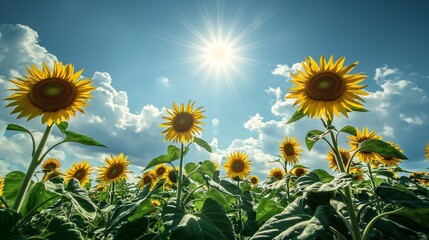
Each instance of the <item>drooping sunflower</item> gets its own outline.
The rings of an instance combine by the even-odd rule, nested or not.
[[[376,156],[376,161],[385,165],[386,166],[390,167],[391,166],[398,166],[398,164],[402,162],[402,160],[394,157],[379,155],[378,153]],[[403,152],[402,151],[398,145],[392,142],[387,142],[397,150],[401,152]]]
[[[361,167],[353,167],[351,168],[350,169],[350,174],[354,177],[351,179],[356,180],[363,180],[365,177],[363,173],[363,171]]]
[[[32,64],[32,69],[26,68],[28,74],[22,78],[15,78],[10,81],[15,84],[17,88],[11,89],[14,93],[4,100],[13,101],[6,106],[9,107],[15,107],[12,113],[19,113],[18,118],[27,117],[27,121],[38,116],[42,116],[41,120],[43,124],[47,123],[50,127],[54,123],[58,124],[63,120],[70,120],[70,115],[75,116],[77,111],[84,113],[83,107],[88,106],[88,102],[91,97],[91,92],[97,87],[91,86],[92,82],[89,78],[79,80],[83,69],[75,73],[73,64],[68,64],[63,66],[62,62],[54,62],[54,67],[52,72],[48,67],[44,61],[42,70]]]
[[[329,168],[335,170],[335,171],[339,171],[339,168],[337,164],[335,155],[333,151],[331,150],[330,150],[326,158],[328,160],[329,164]],[[346,167],[349,161],[351,156],[349,151],[344,149],[345,148],[339,148],[339,153],[341,157],[344,167]]]
[[[280,142],[280,146],[279,149],[285,162],[288,163],[293,164],[297,164],[298,162],[298,158],[302,157],[301,156],[302,149],[300,149],[300,145],[297,141],[297,137],[286,136],[283,142]]]
[[[167,171],[167,167],[168,168],[166,164],[160,164],[156,166],[153,171],[155,178],[161,179],[165,177]]]
[[[130,163],[130,162],[127,161],[128,156],[124,156],[124,155],[125,154],[121,153],[116,157],[110,154],[110,158],[106,158],[104,161],[107,166],[100,167],[97,171],[99,172],[99,176],[97,177],[97,181],[98,180],[104,184],[107,184],[113,182],[119,181],[125,179],[127,179],[127,173],[131,173],[130,172],[127,168]]]
[[[45,181],[47,181],[54,178],[59,177],[61,178],[63,175],[59,169],[56,169],[56,170],[48,172],[46,174],[43,179]]]
[[[260,180],[259,181],[259,177],[255,175],[254,175],[249,178],[249,182],[254,186],[258,185]]]
[[[139,184],[139,188],[141,189],[145,186],[149,184],[150,186],[150,190],[153,190],[156,184],[157,180],[157,176],[155,170],[149,170],[144,173],[140,179]]]
[[[375,131],[368,132],[368,128],[364,128],[361,133],[358,128],[357,130],[357,135],[355,136],[351,135],[347,137],[351,140],[349,143],[350,148],[351,146],[351,152],[357,150],[360,144],[365,141],[368,140],[373,139],[377,139],[381,140],[381,136],[376,135]],[[367,163],[370,163],[376,159],[377,154],[376,154],[372,152],[365,151],[361,151],[357,154],[359,161]]]
[[[199,133],[204,130],[199,126],[205,124],[200,121],[206,117],[203,114],[202,107],[194,108],[194,102],[189,101],[185,107],[183,103],[178,107],[174,101],[173,106],[173,111],[166,109],[166,112],[170,115],[162,118],[168,121],[161,124],[162,127],[166,127],[168,128],[161,133],[166,135],[164,141],[180,142],[185,144],[194,140],[194,135]]]
[[[269,173],[269,178],[272,177],[276,178],[278,180],[282,180],[285,175],[285,174],[284,170],[281,169],[277,167],[272,169],[271,169]]]
[[[429,159],[429,143],[427,143],[425,149],[425,156],[428,161]]]
[[[234,180],[238,179],[242,180],[246,178],[250,173],[251,169],[250,170],[251,163],[249,159],[248,160],[248,155],[243,152],[242,152],[236,151],[238,152],[233,152],[227,157],[227,161],[224,165],[224,169],[226,170],[226,176]]]
[[[73,163],[72,167],[68,170],[67,171],[65,177],[65,182],[69,182],[73,177],[79,181],[81,186],[83,186],[90,181],[89,175],[90,175],[92,171],[92,166],[87,162],[89,161],[83,161],[79,163]]]
[[[291,171],[291,173],[297,177],[301,177],[303,175],[308,173],[308,170],[306,168],[300,167],[294,167]]]
[[[166,185],[173,185],[171,186],[177,185],[179,177],[179,169],[178,167],[172,168],[174,167],[169,167],[167,168],[166,177]]]
[[[4,183],[4,179],[0,176],[0,196],[4,195],[3,194]]]
[[[57,170],[60,168],[61,164],[59,160],[55,158],[49,158],[42,163],[41,167],[43,172],[49,172]]]
[[[299,104],[298,111],[301,111],[312,118],[317,117],[322,118],[323,116],[328,120],[332,120],[335,115],[339,117],[340,113],[347,117],[347,111],[352,111],[352,107],[363,108],[363,105],[358,101],[365,102],[359,95],[364,96],[369,94],[361,89],[367,86],[357,84],[364,80],[367,76],[360,73],[348,74],[358,63],[357,61],[350,65],[343,67],[345,60],[344,56],[335,61],[332,55],[327,62],[322,54],[319,65],[311,56],[302,63],[303,71],[298,70],[298,74],[291,74],[292,78],[291,82],[296,85],[289,89],[292,90],[285,96],[296,100],[293,105]]]

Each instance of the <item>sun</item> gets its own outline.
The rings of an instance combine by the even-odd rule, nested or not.
[[[234,66],[234,59],[238,58],[234,55],[234,50],[235,50],[231,43],[225,42],[214,42],[209,44],[208,45],[205,50],[206,54],[205,55],[206,65],[213,68],[221,68],[230,67]]]

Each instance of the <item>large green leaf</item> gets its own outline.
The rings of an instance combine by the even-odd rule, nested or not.
[[[141,202],[133,214],[130,216],[128,218],[129,221],[133,221],[146,215],[152,212],[155,208],[155,207],[152,203],[149,198],[147,198],[142,202]]]
[[[312,172],[316,174],[320,180],[322,180],[324,182],[329,182],[333,180],[334,178],[334,176],[333,176],[326,171],[322,169],[314,169]]]
[[[67,124],[69,123],[64,121],[59,124],[57,124],[58,129],[63,133],[65,133],[65,132],[67,129],[69,124]]]
[[[0,209],[0,231],[2,239],[13,239],[19,239],[20,233],[18,229],[19,214],[13,210],[8,208],[9,209]]]
[[[48,200],[55,196],[57,196],[57,194],[46,190],[44,182],[38,182],[33,185],[27,195],[26,200],[23,205],[23,207],[20,212],[24,215],[33,210],[35,211],[39,211],[49,206],[56,201],[57,201],[57,199],[53,199],[49,201],[46,200]],[[37,206],[37,209],[33,209],[36,208]]]
[[[360,145],[358,150],[361,151],[371,152],[379,154],[386,157],[392,157],[405,160],[409,158],[404,155],[397,149],[390,144],[381,140],[377,139],[371,139],[365,141]]]
[[[147,233],[148,224],[148,220],[145,218],[141,218],[134,221],[128,222],[122,225],[118,230],[113,239],[116,240],[134,240],[139,239]]]
[[[23,172],[17,171],[12,171],[5,176],[4,181],[3,197],[6,199],[7,203],[12,207],[14,203],[17,195],[20,188],[25,175]],[[33,181],[31,181],[31,184],[33,184]]]
[[[352,176],[349,174],[343,173],[339,173],[333,180],[329,182],[325,182],[319,181],[312,183],[309,181],[314,181],[315,178],[311,178],[311,176],[307,179],[303,178],[307,176],[304,176],[299,179],[298,187],[300,191],[309,192],[319,193],[322,192],[329,192],[334,191],[338,189],[346,187],[351,184],[352,180]]]
[[[194,239],[209,240],[234,240],[232,225],[222,207],[215,201],[211,199],[207,199],[204,204],[201,213],[190,214],[183,211],[182,209],[170,204],[165,205],[163,211],[162,215],[166,229],[170,234],[170,239],[175,240],[177,239],[182,240]]]
[[[376,194],[383,200],[387,202],[396,204],[400,206],[411,208],[429,208],[429,200],[425,200],[420,198],[416,196],[411,192],[404,189],[401,189],[397,187],[391,186],[386,184],[382,184],[376,188]]]
[[[167,149],[167,154],[165,155],[161,155],[151,160],[145,168],[144,171],[145,171],[150,168],[164,163],[169,163],[180,158],[180,149],[173,145],[169,145]]]
[[[296,111],[291,118],[291,120],[290,118],[286,124],[292,123],[296,121],[297,121],[307,115],[305,114],[304,114],[302,110],[300,111]]]
[[[342,128],[339,132],[344,132],[354,136],[357,136],[357,131],[355,127],[351,126],[346,126]]]
[[[70,131],[64,131],[64,133],[66,136],[64,140],[62,141],[67,142],[74,142],[79,143],[85,145],[92,146],[107,147],[92,138],[89,137],[81,134]]]
[[[303,212],[304,204],[304,200],[302,198],[298,198],[286,207],[283,212],[274,216],[270,219],[252,236],[251,240],[279,240],[310,239],[316,239],[323,233],[328,230],[329,224],[329,207],[325,205],[319,206],[316,210],[314,216],[307,215]]]
[[[202,193],[200,194],[194,193],[195,198],[194,203],[197,208],[198,209],[202,209],[204,203],[206,199],[210,198],[214,200],[218,203],[227,211],[231,210],[231,207],[228,201],[227,200],[228,195],[225,195],[221,193],[221,192],[214,188],[210,188],[206,193]]]
[[[13,124],[8,124],[6,130],[13,131],[18,131],[27,133],[31,134],[31,132],[27,129],[26,128],[19,125]]]
[[[324,137],[327,133],[319,130],[312,130],[308,132],[305,138],[306,145],[309,151],[313,148],[314,144]]]
[[[210,145],[203,139],[202,138],[194,137],[194,143],[195,143],[201,147],[203,148],[210,153],[212,153],[212,149]]]
[[[180,158],[180,149],[177,147],[173,145],[170,145],[167,147],[167,151],[170,161],[176,160]]]
[[[51,234],[47,234],[46,238],[50,240],[59,240],[57,239],[66,240],[84,240],[82,234],[78,231],[77,226],[73,223],[67,220],[67,218],[63,216],[54,216],[47,227],[47,231]]]
[[[279,207],[277,202],[269,198],[262,198],[258,203],[258,205],[256,209],[256,220],[259,226],[260,226],[273,216],[283,211],[283,208]]]
[[[216,170],[215,166],[210,160],[206,160],[198,166],[198,165],[192,162],[189,163],[185,165],[185,171],[187,175],[191,179],[199,183],[204,184],[205,182],[204,177],[203,179],[203,174],[207,174],[208,176],[212,178],[214,173]],[[198,167],[200,168],[196,172],[191,175],[189,174],[195,171]]]
[[[233,194],[234,195],[242,195],[242,191],[238,186],[234,184],[229,181],[225,180],[221,180],[220,185],[229,192]]]

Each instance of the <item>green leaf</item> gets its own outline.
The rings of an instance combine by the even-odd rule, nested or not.
[[[407,191],[403,189],[399,189],[398,187],[394,187],[386,184],[382,184],[376,188],[376,194],[383,200],[389,203],[393,203],[399,206],[401,206],[411,208],[429,208],[429,200],[420,199],[420,198],[416,196],[411,192]]]
[[[5,176],[4,181],[3,197],[6,199],[7,203],[11,206],[13,206],[17,195],[20,188],[25,175],[23,172],[17,171],[12,171]],[[31,184],[33,184],[33,181],[31,181]]]
[[[180,158],[180,149],[177,147],[173,145],[169,145],[167,149],[167,151],[170,161],[176,160]]]
[[[346,126],[342,128],[339,132],[344,132],[354,136],[357,136],[357,131],[355,127],[351,126]]]
[[[414,208],[416,209],[410,208],[405,208],[406,207],[403,208],[394,214],[396,214],[405,217],[423,226],[428,229],[429,229],[429,208]]]
[[[18,230],[19,214],[13,210],[8,208],[9,209],[0,209],[0,231],[2,238],[7,239],[20,239],[17,237],[21,235]]]
[[[363,112],[368,112],[368,110],[364,108],[361,108],[353,106],[349,106],[352,111]],[[346,111],[351,112],[349,110]]]
[[[70,131],[64,131],[64,133],[66,136],[64,140],[62,141],[67,142],[74,142],[79,143],[84,145],[93,146],[106,147],[106,146],[87,136],[77,133]]]
[[[321,139],[326,135],[325,132],[318,130],[312,130],[308,132],[305,138],[306,145],[309,151],[313,148],[314,144]]]
[[[167,155],[161,155],[151,160],[148,164],[143,171],[145,171],[150,168],[164,163],[169,163],[176,160],[180,158],[180,149],[173,145],[169,145],[167,149]]]
[[[234,195],[241,195],[243,194],[241,190],[238,186],[234,184],[229,181],[225,180],[221,180],[220,183],[221,186],[229,192]]]
[[[27,133],[31,134],[31,132],[27,129],[26,128],[19,125],[13,124],[8,124],[6,130],[13,131],[18,131]]]
[[[206,199],[210,198],[214,200],[219,204],[227,211],[231,210],[231,207],[226,198],[221,192],[214,188],[210,188],[206,193],[202,193],[197,195],[198,194],[194,193],[195,199],[195,203],[194,201],[195,206],[199,209],[202,209],[204,203]]]
[[[333,180],[334,178],[334,176],[333,176],[324,170],[322,169],[316,169],[311,172],[315,173],[318,177],[318,178],[324,182],[329,182]]]
[[[197,213],[193,214],[187,213],[171,204],[165,205],[163,210],[162,217],[164,221],[164,225],[167,231],[170,232],[170,239],[175,240],[201,239],[202,240],[234,240],[232,225],[222,207],[215,201],[211,199],[207,199],[204,203],[201,213]]]
[[[47,230],[50,234],[46,238],[50,240],[59,240],[57,239],[66,240],[84,240],[83,236],[81,234],[77,229],[78,229],[76,225],[72,222],[68,221],[65,216],[54,216],[47,227]]]
[[[409,159],[394,147],[388,143],[385,142],[381,140],[375,139],[371,139],[365,141],[360,145],[358,150],[361,151],[371,152],[379,154],[386,157],[392,157],[405,160],[405,159]]]
[[[259,226],[260,226],[273,216],[283,211],[283,208],[282,208],[278,206],[276,201],[273,200],[268,198],[262,198],[258,203],[258,205],[256,209],[256,220]]]
[[[69,123],[64,121],[59,124],[57,124],[58,129],[63,133],[65,133],[65,132],[67,129],[69,124],[67,124]]]
[[[37,211],[44,209],[52,204],[59,199],[53,199],[41,205],[39,205],[58,194],[56,194],[46,190],[44,182],[38,182],[33,185],[29,191],[23,206],[20,211],[23,216],[35,208],[38,207]]]
[[[231,196],[236,196],[224,188],[221,184],[214,181],[206,174],[203,174],[203,177],[206,182],[206,184],[220,191],[221,192]]]
[[[318,177],[316,178],[312,175],[308,174],[298,179],[298,184],[297,186],[300,191],[308,192],[312,192],[316,193],[321,192],[329,192],[334,191],[340,188],[343,188],[351,184],[352,180],[352,176],[349,174],[344,173],[340,173],[331,181],[326,183],[321,181],[314,182]]]
[[[292,123],[296,121],[297,121],[307,115],[305,114],[304,114],[302,110],[300,111],[296,111],[291,118],[291,120],[290,118],[286,124]]]
[[[144,218],[137,219],[139,220],[128,222],[126,223],[119,228],[116,234],[113,239],[116,240],[130,240],[141,239],[139,238],[146,234],[148,226],[148,219]]]
[[[202,138],[194,137],[194,142],[198,145],[203,148],[210,153],[212,153],[212,149],[210,145],[203,139]]]
[[[288,205],[283,212],[274,216],[270,219],[252,236],[251,240],[291,239],[291,240],[298,239],[318,239],[318,237],[326,231],[328,231],[329,223],[329,207],[324,205],[319,206],[316,210],[314,216],[311,216],[303,212],[304,205],[304,201],[302,198],[298,198],[292,203]]]
[[[202,175],[206,174],[211,178],[212,178],[214,173],[216,170],[215,166],[210,160],[206,160],[199,166],[199,170],[191,175],[189,174],[195,171],[197,169],[198,165],[192,162],[189,163],[185,165],[185,171],[189,178],[199,183],[203,184],[206,182],[205,181]]]
[[[141,202],[134,213],[129,217],[128,216],[128,221],[133,221],[143,217],[144,216],[152,212],[155,208],[155,206],[151,203],[150,199],[146,198],[143,202]]]

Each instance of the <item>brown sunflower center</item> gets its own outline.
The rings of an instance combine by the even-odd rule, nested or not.
[[[173,127],[175,131],[180,132],[186,132],[190,130],[193,126],[194,122],[194,118],[193,118],[192,114],[185,112],[181,112],[183,113],[178,113],[173,120]]]
[[[163,175],[166,171],[167,170],[163,167],[161,167],[157,169],[156,172],[158,176],[159,176]]]
[[[276,179],[281,180],[283,178],[283,174],[279,171],[277,171],[273,173],[273,175]]]
[[[288,143],[289,144],[285,144],[283,148],[286,155],[289,156],[293,156],[295,154],[295,150],[293,145]]]
[[[145,176],[143,180],[144,185],[148,184],[152,182],[152,180],[151,176]]]
[[[236,159],[238,160],[233,160],[231,164],[231,170],[237,173],[239,173],[243,171],[245,167],[245,166],[244,162],[240,159]]]
[[[51,171],[57,168],[58,167],[56,163],[52,162],[50,163],[48,163],[44,166],[45,170]]]
[[[258,179],[256,178],[251,178],[250,180],[252,184],[257,184],[258,183]]]
[[[29,99],[33,105],[45,111],[57,111],[61,109],[64,109],[72,105],[76,97],[77,91],[73,84],[67,81],[61,79],[55,78],[48,78],[50,79],[45,79],[38,82],[30,89],[29,95]]]
[[[110,179],[114,179],[120,176],[123,172],[123,170],[124,170],[122,165],[120,164],[117,164],[110,166],[107,172],[107,178]]]
[[[168,175],[169,180],[174,183],[177,183],[178,178],[177,177],[178,173],[177,175],[177,171],[170,171]]]
[[[347,155],[341,152],[340,154],[342,161],[345,166],[348,164],[348,160],[349,160]]]
[[[314,76],[314,77],[309,80],[306,86],[306,92],[309,97],[314,100],[323,101],[330,101],[335,100],[342,96],[342,95],[345,90],[345,86],[344,82],[342,78],[336,74],[329,72],[324,72]]]
[[[295,175],[298,177],[302,176],[305,172],[306,171],[302,168],[296,168],[295,171]]]
[[[85,169],[80,169],[76,171],[73,177],[79,180],[83,179],[85,177],[86,173]]]

